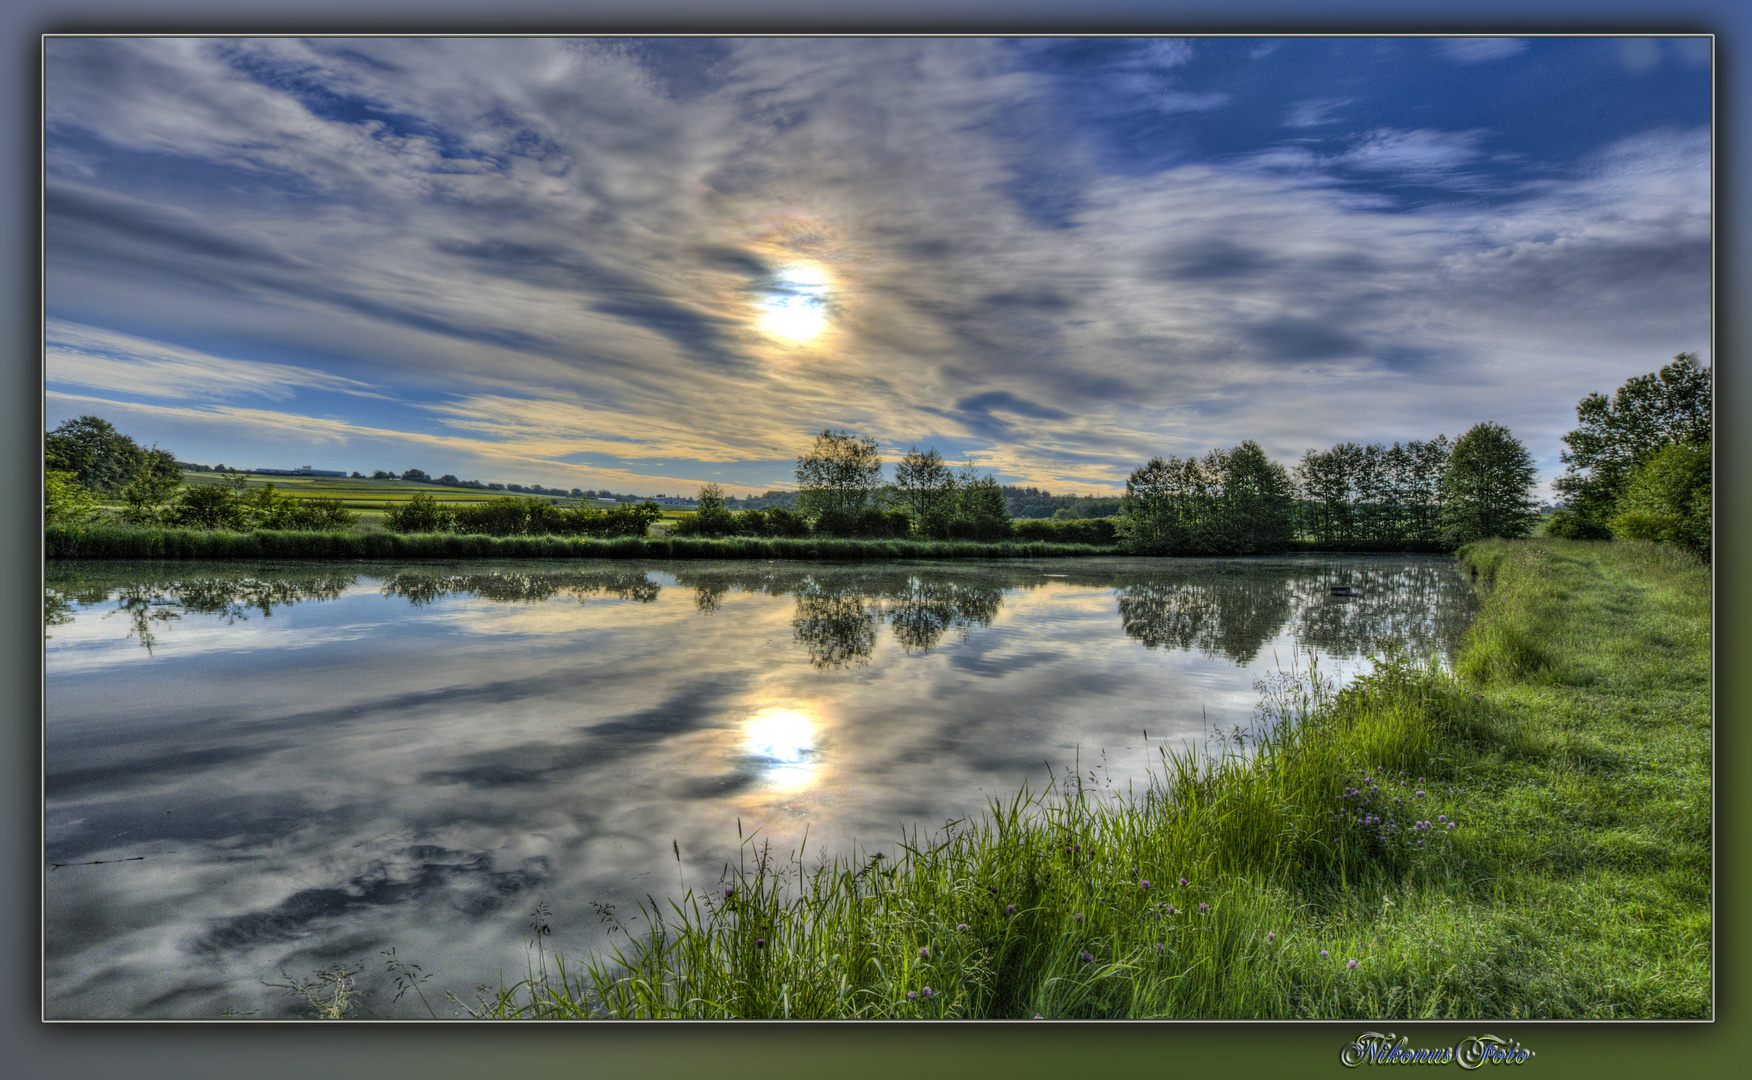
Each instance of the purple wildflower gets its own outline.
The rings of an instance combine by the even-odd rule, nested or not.
[[[959,923],[956,928],[958,932],[964,932],[969,929],[969,925],[965,923]]]
[[[1148,889],[1152,886],[1148,879],[1140,880],[1140,888],[1144,889]]]
[[[1184,887],[1190,884],[1187,878],[1181,877],[1179,880],[1179,884]]]
[[[1073,916],[1074,922],[1081,924],[1084,920],[1084,916],[1080,913],[1078,913]]]
[[[1271,942],[1275,940],[1275,931],[1268,931],[1266,937],[1267,943]]]
[[[1329,954],[1328,950],[1321,949],[1318,955],[1322,958],[1328,958],[1330,954]]]
[[[926,999],[930,999],[934,996],[934,992],[932,988],[928,986],[924,986],[921,991],[921,996]]]
[[[1347,962],[1347,968],[1350,970],[1356,970],[1358,966],[1358,961],[1355,959],[1349,959]]]
[[[931,951],[928,946],[921,946],[919,950],[919,955],[920,959],[927,959],[930,957]]]
[[[766,939],[762,938],[757,938],[754,944],[757,949],[764,948],[766,944]]]
[[[1089,963],[1094,960],[1094,956],[1086,950],[1081,952],[1081,958],[1084,963]]]
[[[1201,902],[1198,907],[1199,912],[1202,914],[1206,914],[1210,911],[1208,904]]]
[[[1006,915],[1013,915],[1017,912],[1017,907],[1014,903],[1007,905],[1006,910]]]
[[[918,1000],[919,994],[915,991],[908,991],[906,995],[907,1000],[912,1001]]]

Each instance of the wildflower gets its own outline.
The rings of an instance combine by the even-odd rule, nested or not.
[[[1416,797],[1421,798],[1426,797],[1426,791],[1420,789],[1416,791]]]
[[[1447,822],[1446,815],[1438,815],[1437,822]]]
[[[1358,966],[1358,961],[1355,959],[1349,959],[1347,962],[1347,968],[1350,970],[1356,970]]]
[[[1180,914],[1179,910],[1172,905],[1168,905],[1166,908],[1166,912],[1169,916]]]
[[[1445,827],[1449,830],[1453,830],[1456,826],[1456,822],[1449,821]]]
[[[885,858],[885,854],[879,850],[871,856],[872,860],[875,861],[881,860]]]
[[[1275,931],[1268,931],[1266,938],[1268,943],[1275,941]]]
[[[1085,950],[1081,952],[1081,958],[1083,963],[1089,963],[1093,961],[1094,957],[1091,953]]]
[[[922,946],[919,950],[919,955],[920,959],[927,959],[930,957],[931,951],[928,946]]]
[[[766,939],[762,938],[757,938],[754,944],[757,949],[764,948],[766,944]]]
[[[1081,924],[1084,920],[1084,916],[1080,913],[1078,913],[1073,916],[1074,922]]]
[[[906,995],[907,1000],[912,1001],[918,1000],[919,996],[918,992],[914,991],[908,991]]]
[[[965,923],[959,923],[955,929],[959,932],[964,932],[969,929],[969,925]]]
[[[1043,1015],[1039,1014],[1035,1014],[1034,1019],[1039,1020],[1044,1019]]]
[[[1014,915],[1017,910],[1017,905],[1013,904],[1007,905],[1005,914],[1009,915]]]
[[[734,897],[736,890],[734,886],[729,886],[724,889],[724,894],[727,899]]]
[[[1208,914],[1209,910],[1210,910],[1208,904],[1201,902],[1198,907],[1199,912],[1202,914]]]
[[[1187,878],[1181,877],[1179,880],[1179,884],[1184,887],[1190,884]]]
[[[1324,959],[1324,958],[1328,958],[1330,954],[1329,954],[1328,950],[1321,949],[1319,953],[1319,956]]]
[[[921,991],[921,996],[926,999],[930,999],[934,996],[934,992],[932,988],[928,986],[924,986]]]
[[[1148,879],[1144,879],[1140,881],[1140,889],[1148,889],[1152,886]]]

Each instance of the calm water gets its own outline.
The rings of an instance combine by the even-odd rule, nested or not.
[[[52,565],[47,576],[44,918],[47,1014],[53,1017],[217,1017],[227,1009],[279,1017],[305,1010],[263,982],[364,961],[362,1016],[426,1016],[411,993],[398,1002],[383,973],[385,948],[435,975],[423,988],[441,1016],[453,1015],[446,989],[472,1003],[476,987],[525,975],[531,911],[545,904],[557,947],[576,954],[602,940],[598,903],[630,916],[640,898],[714,886],[738,850],[738,826],[789,851],[807,834],[810,852],[890,849],[903,828],[933,828],[1076,767],[1119,789],[1141,780],[1163,746],[1203,745],[1209,732],[1249,724],[1261,697],[1255,681],[1315,652],[1322,672],[1343,679],[1383,637],[1440,654],[1472,616],[1475,598],[1448,558],[1351,556],[1199,561],[1068,560],[995,565],[691,563],[243,566]]]

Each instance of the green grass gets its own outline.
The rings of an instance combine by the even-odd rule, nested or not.
[[[745,842],[744,859],[720,889],[642,912],[648,926],[609,952],[569,962],[540,939],[529,977],[482,1000],[476,1015],[505,1018],[664,1017],[1702,1018],[1710,1016],[1710,842],[1709,573],[1687,556],[1649,545],[1534,541],[1473,544],[1460,553],[1487,595],[1450,672],[1392,655],[1339,695],[1307,675],[1267,681],[1260,728],[1211,758],[1169,755],[1143,798],[1093,788],[1085,775],[994,805],[982,819],[822,862]],[[1400,800],[1400,823],[1434,822],[1387,835],[1357,821]]]
[[[402,534],[359,530],[328,532],[266,531],[240,532],[103,524],[49,526],[43,531],[47,559],[156,559],[207,560],[272,558],[287,559],[463,559],[488,558],[589,559],[737,559],[875,561],[902,559],[977,559],[1040,558],[1115,554],[1111,548],[1039,542],[995,542],[825,539],[821,538],[672,538],[660,535],[598,539],[539,536],[499,537],[451,534]]]

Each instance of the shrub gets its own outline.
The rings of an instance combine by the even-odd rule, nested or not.
[[[385,528],[392,532],[408,534],[445,532],[451,529],[455,516],[454,511],[441,505],[430,494],[418,493],[406,503],[389,511],[384,518]]]

